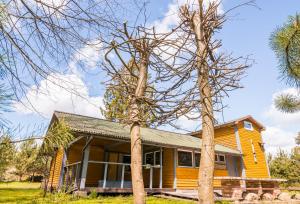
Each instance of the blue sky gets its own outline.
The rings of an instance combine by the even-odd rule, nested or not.
[[[230,15],[229,20],[225,23],[224,28],[218,35],[223,41],[224,49],[237,55],[250,55],[255,60],[255,64],[247,71],[247,76],[241,81],[245,88],[232,92],[229,99],[224,100],[229,107],[224,110],[225,121],[241,117],[247,115],[251,115],[266,126],[267,130],[263,134],[263,138],[266,143],[268,151],[275,152],[277,148],[290,149],[294,144],[294,138],[300,129],[300,113],[294,114],[284,114],[277,111],[274,107],[272,101],[273,96],[283,91],[295,92],[278,79],[279,75],[277,64],[273,51],[269,48],[269,38],[272,31],[277,27],[284,23],[289,15],[295,15],[299,6],[299,1],[295,0],[275,1],[268,1],[258,0],[256,5],[260,8],[248,7],[243,7],[233,11]],[[78,113],[86,115],[101,117],[99,110],[105,88],[101,83],[105,79],[104,75],[97,66],[97,60],[101,54],[90,48],[82,48],[82,52],[86,55],[75,58],[68,64],[76,67],[79,61],[83,62],[89,69],[89,74],[84,73],[70,72],[59,76],[77,85],[74,89],[79,90],[83,97],[75,96],[50,84],[52,91],[41,93],[37,90],[42,90],[46,85],[46,81],[42,80],[39,87],[33,87],[28,91],[28,95],[34,105],[40,114],[26,108],[20,103],[16,103],[12,109],[16,111],[3,115],[15,126],[21,123],[24,128],[28,126],[33,127],[38,124],[43,124],[47,125],[52,114],[53,110],[58,110]],[[167,23],[172,23],[172,16],[166,15],[171,8],[178,8],[178,3],[182,3],[184,0],[155,1],[149,1],[148,10],[150,21],[157,21],[161,24]],[[199,122],[182,119],[182,124],[193,131]],[[222,10],[226,10],[237,5],[237,1],[224,0],[222,6]],[[21,135],[25,134],[23,130]]]

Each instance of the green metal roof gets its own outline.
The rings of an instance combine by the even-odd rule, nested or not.
[[[128,125],[91,117],[68,113],[60,112],[55,111],[54,114],[59,120],[62,119],[68,124],[72,131],[97,135],[109,138],[114,139],[130,140],[130,129]],[[146,144],[154,144],[164,146],[169,146],[182,148],[197,149],[201,147],[202,140],[196,137],[184,134],[148,128],[141,128],[141,132],[142,142]],[[233,154],[242,154],[237,150],[226,147],[222,145],[216,144],[214,149],[218,152]]]

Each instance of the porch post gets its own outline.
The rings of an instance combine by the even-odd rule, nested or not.
[[[78,168],[79,164],[77,162],[76,166],[75,175],[75,179],[74,183],[77,188],[78,188],[78,175],[79,177]]]
[[[88,166],[89,155],[90,149],[90,145],[89,145],[85,148],[84,153],[84,158],[82,164],[82,169],[80,183],[80,188],[81,190],[85,188],[86,179]]]
[[[101,187],[106,188],[107,172],[108,167],[108,163],[105,163],[104,175],[103,186]]]
[[[163,169],[162,162],[163,164],[162,159],[163,159],[162,154],[162,147],[160,147],[160,180],[159,187],[161,190],[162,186],[162,180],[163,170],[162,167]]]
[[[125,187],[124,186],[124,174],[125,170],[125,166],[123,163],[122,167],[122,171],[121,180],[121,188]]]
[[[151,165],[150,170],[150,181],[149,188],[152,189],[152,185],[153,173],[153,168]]]
[[[176,148],[174,148],[173,155],[173,188],[176,189],[177,185],[176,171],[177,161],[177,153]]]

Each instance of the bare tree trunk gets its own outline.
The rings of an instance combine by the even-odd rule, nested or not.
[[[144,96],[146,87],[147,79],[147,59],[144,55],[139,66],[139,75],[134,97],[131,101],[131,121],[134,121],[131,127],[131,168],[132,182],[134,201],[135,204],[145,204],[145,195],[143,178],[142,165],[142,144],[140,132],[139,111],[139,98]]]
[[[131,128],[131,164],[132,184],[133,189],[134,203],[137,204],[141,204],[145,203],[145,197],[144,186],[142,168],[142,148],[140,134],[140,126],[138,123],[134,123]]]
[[[201,104],[202,132],[202,139],[201,156],[199,172],[198,177],[198,195],[199,203],[208,204],[213,204],[214,202],[213,184],[214,164],[215,153],[214,150],[214,138],[213,109],[212,102],[211,87],[209,83],[209,67],[205,63],[205,59],[208,55],[205,41],[204,37],[203,18],[203,1],[199,0],[199,10],[195,14],[193,20],[194,30],[196,38],[197,46],[197,58],[198,80],[199,89],[201,100]]]
[[[211,204],[214,203],[213,183],[214,165],[215,152],[214,149],[214,132],[213,117],[213,113],[211,93],[211,88],[208,82],[208,78],[204,75],[200,76],[200,82],[199,86],[202,100],[201,104],[202,110],[202,137],[201,158],[199,171],[198,178],[198,193],[199,203]],[[206,69],[203,67],[204,71]]]

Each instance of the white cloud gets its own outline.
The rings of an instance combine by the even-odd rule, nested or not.
[[[279,148],[290,151],[291,148],[295,146],[295,138],[299,130],[300,132],[300,112],[296,113],[284,113],[276,109],[274,103],[274,99],[279,95],[284,93],[297,94],[297,90],[294,88],[290,88],[274,93],[272,97],[272,102],[268,109],[263,114],[263,116],[266,120],[268,125],[263,133],[263,138],[266,143],[266,148],[268,152],[275,153]]]
[[[269,126],[267,126],[265,131],[262,134],[265,145],[267,152],[274,154],[278,151],[279,148],[284,150],[289,151],[295,146],[295,139],[296,133],[292,131],[285,130],[280,128]]]
[[[90,42],[82,48],[77,50],[76,52],[72,57],[70,62],[69,63],[69,69],[74,73],[78,75],[78,67],[80,66],[83,68],[91,70],[95,69],[97,67],[97,63],[103,58],[103,53],[101,52],[102,44],[100,40],[95,40]]]
[[[101,117],[100,109],[99,109],[102,104],[102,97],[98,96],[94,97],[89,96],[89,92],[87,87],[82,80],[78,76],[71,74],[64,75],[58,74],[51,74],[45,79],[40,82],[38,86],[34,85],[29,89],[24,98],[22,98],[20,102],[15,102],[13,105],[14,111],[25,114],[37,113],[37,112],[48,118],[52,116],[54,110],[69,112],[86,115],[90,116]]]

